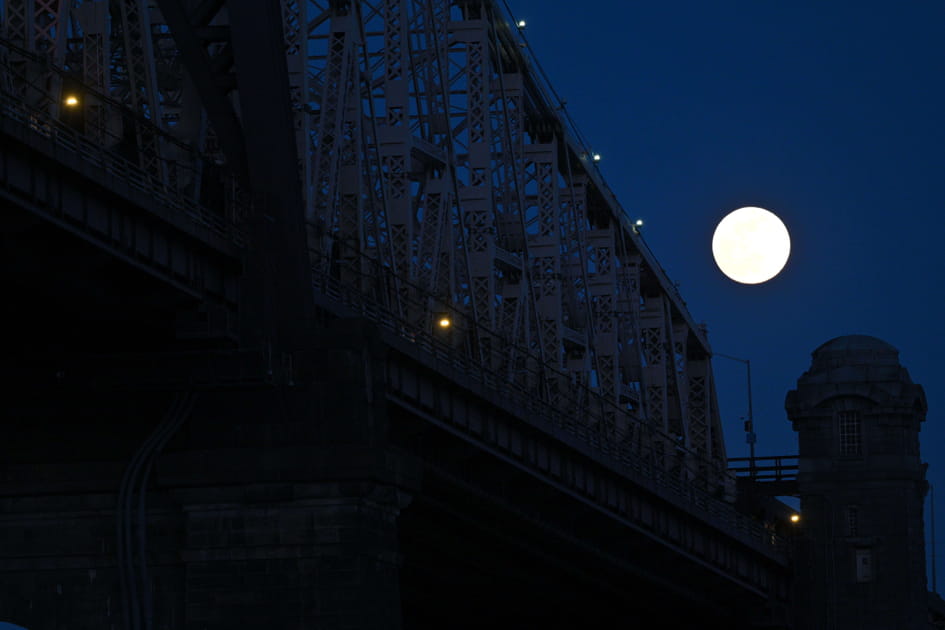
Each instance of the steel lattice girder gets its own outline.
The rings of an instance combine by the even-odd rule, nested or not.
[[[317,270],[374,295],[421,332],[435,333],[434,320],[440,311],[452,311],[451,343],[502,380],[527,388],[622,442],[650,434],[640,443],[662,453],[667,466],[690,478],[699,458],[720,469],[725,458],[713,436],[720,434],[712,381],[707,375],[710,352],[703,330],[694,324],[673,286],[642,242],[544,90],[507,22],[492,1],[453,3],[446,0],[381,0],[307,4],[307,10],[319,19],[309,19],[307,93],[312,116],[306,139],[313,149],[306,189],[313,261]],[[382,291],[368,270],[383,270],[399,283],[397,290]]]

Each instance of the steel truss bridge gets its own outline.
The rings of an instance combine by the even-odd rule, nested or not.
[[[639,560],[647,583],[687,583],[689,595],[703,589],[768,609],[787,601],[789,578],[785,541],[772,529],[735,511],[712,374],[710,343],[595,166],[594,156],[544,76],[510,15],[494,0],[4,0],[0,36],[0,197],[8,209],[4,267],[24,285],[48,283],[98,314],[83,335],[64,335],[20,352],[75,366],[100,385],[173,383],[211,390],[253,387],[291,388],[314,373],[334,342],[323,331],[346,320],[367,320],[386,357],[379,369],[392,439],[445,488],[492,500],[502,514],[546,524],[570,543],[629,567]],[[526,495],[558,493],[635,542],[630,556],[573,525],[554,525],[547,504],[529,505]],[[126,627],[151,627],[142,593],[148,589],[145,554],[118,538]],[[108,258],[109,283],[90,271],[78,282],[55,279],[85,256]],[[28,238],[38,234],[67,244],[77,260],[53,262]],[[152,452],[160,451],[192,402],[178,402]],[[128,511],[118,532],[146,527]],[[22,610],[20,605],[0,597],[0,615]],[[129,273],[150,295],[129,291]],[[28,492],[63,492],[53,483]],[[21,493],[11,481],[3,495]],[[506,482],[489,476],[504,469]]]

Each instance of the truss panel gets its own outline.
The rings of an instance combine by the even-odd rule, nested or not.
[[[562,411],[606,443],[651,460],[680,477],[692,478],[700,467],[720,470],[712,440],[715,419],[704,332],[694,328],[671,286],[601,182],[585,151],[579,150],[523,55],[515,34],[492,2],[377,0],[308,7],[321,16],[309,34],[309,61],[313,187],[307,213],[317,238],[310,240],[314,267],[350,285],[366,274],[364,269],[345,275],[367,257],[396,290],[383,298],[409,329],[428,332],[479,365],[494,383],[523,388]],[[451,331],[438,331],[435,321],[449,312]]]

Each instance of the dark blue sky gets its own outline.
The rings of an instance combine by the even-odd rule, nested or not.
[[[629,214],[645,218],[644,237],[683,295],[695,320],[707,322],[714,351],[751,359],[758,455],[797,453],[796,439],[783,408],[785,394],[808,366],[813,348],[843,334],[871,334],[896,346],[914,381],[925,386],[930,410],[921,435],[923,459],[930,463],[929,478],[939,490],[939,506],[945,506],[945,367],[945,243],[942,232],[945,218],[945,4],[939,0],[915,0],[905,3],[835,1],[829,2],[688,1],[664,2],[508,0],[516,18],[526,19],[526,38],[585,137],[602,156],[599,168]],[[760,286],[739,285],[723,277],[712,261],[710,243],[715,224],[729,211],[745,205],[763,206],[782,217],[792,236],[792,256],[779,278]],[[745,366],[719,357],[714,365],[729,457],[748,455],[740,419],[746,412]],[[945,515],[937,518],[939,549],[945,549]],[[936,564],[945,581],[945,560]]]

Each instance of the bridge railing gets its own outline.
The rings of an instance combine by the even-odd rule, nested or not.
[[[784,455],[782,456],[775,456],[728,458],[729,471],[740,477],[747,477],[759,481],[796,481],[799,468],[799,457],[795,455]]]
[[[356,283],[342,281],[323,269],[315,268],[313,272],[313,288],[331,302],[344,306],[348,313],[355,313],[374,322],[382,329],[414,345],[433,360],[433,365],[439,367],[449,366],[471,385],[482,387],[497,395],[519,413],[522,418],[549,434],[560,438],[562,432],[589,451],[596,460],[609,465],[618,471],[699,514],[706,520],[748,544],[760,546],[781,553],[788,552],[787,542],[754,519],[739,512],[730,504],[695,484],[679,478],[678,474],[656,464],[654,454],[646,445],[651,441],[641,441],[643,446],[634,445],[628,440],[612,439],[600,430],[604,423],[593,421],[596,415],[590,406],[582,416],[565,413],[518,383],[497,377],[493,370],[472,360],[469,355],[444,339],[406,320],[378,299],[374,299]],[[369,275],[382,291],[398,282],[390,269],[378,264]],[[655,430],[640,423],[646,431]]]
[[[5,92],[0,92],[0,113],[4,119],[17,122],[25,129],[52,142],[57,149],[74,155],[85,164],[98,168],[103,172],[119,179],[138,192],[143,194],[161,206],[175,211],[188,218],[195,223],[240,246],[245,245],[245,236],[239,225],[242,212],[234,205],[230,207],[229,216],[222,216],[204,207],[186,196],[172,190],[161,180],[147,173],[138,166],[107,149],[65,124],[42,112],[28,107]]]
[[[246,241],[241,222],[247,211],[237,191],[235,179],[229,182],[228,198],[222,213],[211,210],[174,187],[171,183],[195,177],[195,156],[191,155],[184,163],[169,159],[159,159],[161,174],[149,173],[144,168],[119,154],[116,148],[122,140],[121,134],[109,130],[109,125],[102,123],[92,136],[63,118],[52,114],[63,106],[51,107],[48,103],[59,103],[60,94],[52,94],[11,63],[11,58],[23,58],[72,83],[77,81],[70,73],[51,64],[47,59],[20,48],[0,37],[0,117],[16,123],[35,138],[42,138],[52,143],[56,150],[71,154],[81,162],[118,179],[163,207],[171,210],[218,235],[240,246],[244,246]],[[100,109],[100,119],[125,120],[135,119],[137,115],[119,102],[86,86],[82,86],[82,97],[93,100]],[[138,119],[135,124],[148,126],[161,141],[183,151],[193,153],[190,149],[147,120]],[[31,94],[47,105],[33,106],[21,96],[10,91],[14,82],[19,82]],[[4,81],[5,76],[17,81]]]

